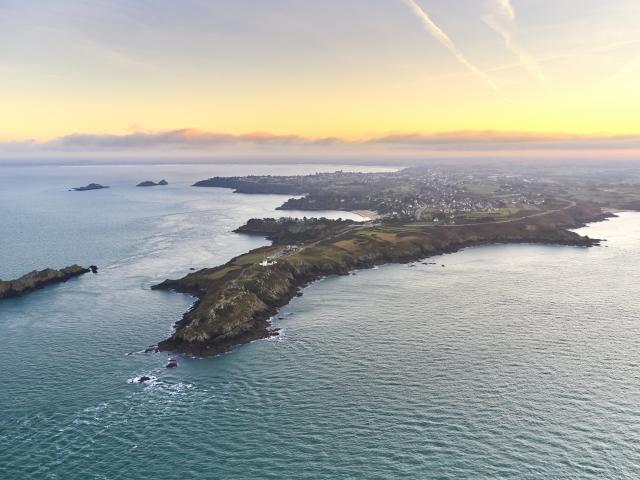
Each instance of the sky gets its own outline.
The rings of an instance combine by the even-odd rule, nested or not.
[[[183,0],[0,0],[0,158],[51,156],[222,155],[413,155],[430,157],[536,155],[640,158],[640,1],[632,0]]]

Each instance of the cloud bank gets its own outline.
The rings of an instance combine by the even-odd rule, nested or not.
[[[295,135],[277,135],[264,132],[253,132],[239,135],[211,132],[188,128],[158,132],[139,132],[121,135],[74,134],[58,138],[44,144],[54,149],[73,150],[90,148],[111,149],[133,149],[158,147],[179,149],[183,148],[192,149],[232,145],[284,146],[293,145],[323,145],[332,143],[335,139],[329,138],[311,140]]]
[[[423,148],[435,150],[448,150],[454,148],[459,150],[480,151],[519,150],[587,150],[593,149],[602,150],[608,149],[612,150],[625,149],[636,150],[640,149],[640,135],[618,135],[600,134],[586,135],[554,133],[518,132],[482,131],[456,131],[430,134],[414,133],[406,133],[392,134],[368,140],[366,143],[384,145]]]
[[[121,135],[73,134],[43,142],[31,141],[0,141],[0,160],[14,160],[18,158],[48,158],[139,157],[174,158],[238,156],[249,156],[255,158],[266,156],[298,157],[351,155],[355,156],[420,157],[444,158],[449,157],[498,156],[507,158],[533,155],[581,156],[598,155],[605,158],[618,156],[640,158],[640,135],[615,135],[603,134],[583,135],[556,133],[482,131],[459,131],[435,133],[401,132],[355,140],[335,137],[309,138],[298,135],[280,135],[258,132],[237,135],[186,128],[159,132],[139,132]]]

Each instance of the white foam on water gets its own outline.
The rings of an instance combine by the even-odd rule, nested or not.
[[[157,381],[157,377],[152,375],[142,375],[140,376],[135,377],[128,379],[127,380],[126,384],[139,384],[152,385],[156,383]],[[148,377],[148,379],[143,381],[142,380],[143,377]]]

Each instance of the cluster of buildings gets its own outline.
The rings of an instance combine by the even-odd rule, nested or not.
[[[263,185],[272,185],[274,192],[285,187],[302,195],[298,198],[292,198],[283,205],[283,209],[321,210],[326,209],[355,210],[374,210],[389,219],[441,220],[476,212],[496,212],[504,207],[517,206],[541,206],[544,202],[543,196],[535,191],[535,183],[519,176],[494,174],[490,172],[469,174],[469,170],[452,168],[410,168],[393,172],[365,173],[340,171],[301,176],[265,177],[246,177],[252,182]]]
[[[477,212],[493,213],[508,206],[528,206],[541,207],[544,203],[544,196],[530,188],[531,182],[515,177],[504,178],[498,176],[494,178],[428,169],[409,169],[392,174],[362,174],[362,181],[368,183],[372,188],[367,200],[374,204],[379,212],[387,217],[426,219],[436,222],[451,221],[457,216]],[[495,193],[491,194],[474,193],[474,189],[469,187],[476,183],[495,186]]]
[[[301,248],[297,245],[286,245],[285,247],[271,255],[266,257],[259,265],[265,267],[270,266],[276,264],[278,259],[284,256],[297,252]]]

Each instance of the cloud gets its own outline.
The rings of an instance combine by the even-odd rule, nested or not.
[[[544,84],[549,83],[539,64],[531,55],[514,40],[513,31],[515,27],[515,22],[516,16],[514,7],[509,0],[495,0],[495,7],[494,11],[483,17],[483,21],[491,28],[501,36],[505,44],[506,48],[514,54],[518,58],[519,64],[529,71],[529,73],[535,77]]]
[[[421,21],[430,34],[451,52],[459,62],[473,74],[482,79],[495,91],[499,91],[498,87],[488,75],[468,60],[461,51],[444,31],[436,24],[431,19],[424,9],[417,4],[415,0],[403,0],[404,2]]]
[[[89,148],[100,149],[141,149],[159,147],[166,148],[185,149],[219,147],[231,145],[277,146],[327,144],[333,143],[334,139],[326,138],[312,140],[295,135],[277,135],[264,132],[254,132],[238,135],[203,131],[189,128],[158,132],[136,132],[122,135],[106,134],[102,135],[90,134],[74,134],[61,137],[43,144],[51,149],[74,150],[80,150]]]
[[[612,76],[605,80],[604,85],[607,86],[632,73],[639,69],[640,69],[640,54],[627,63]]]
[[[231,154],[298,154],[385,153],[390,155],[411,152],[415,154],[430,152],[500,152],[593,150],[597,151],[608,150],[640,151],[640,135],[619,135],[599,134],[583,135],[559,133],[505,131],[474,131],[468,130],[436,133],[400,132],[358,140],[331,137],[323,138],[310,138],[297,135],[277,135],[264,132],[255,132],[237,135],[186,128],[159,132],[137,132],[119,135],[72,134],[44,142],[28,141],[0,141],[0,158],[9,158],[23,156],[37,157],[86,156],[176,156]]]
[[[515,10],[513,6],[510,1],[511,0],[497,0],[497,2],[501,8],[502,10],[511,21],[515,21]]]
[[[500,150],[593,149],[640,149],[640,134],[634,135],[620,135],[598,134],[585,135],[558,133],[531,132],[471,131],[456,131],[429,134],[419,133],[398,133],[370,139],[365,143],[382,145],[411,147],[432,150],[446,150],[450,149],[484,151]]]

